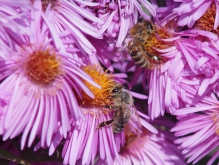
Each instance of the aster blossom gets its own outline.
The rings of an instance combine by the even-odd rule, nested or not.
[[[200,160],[211,153],[211,158],[208,158],[207,165],[210,165],[214,163],[218,157],[219,153],[218,146],[219,139],[218,132],[218,104],[219,103],[214,94],[212,94],[207,96],[199,102],[193,107],[189,107],[180,109],[174,113],[178,117],[178,121],[176,125],[171,131],[176,133],[174,134],[179,138],[174,142],[179,145],[184,155],[188,158],[187,163],[191,163],[196,164]]]
[[[183,29],[187,31],[186,32],[192,33],[197,35],[201,35],[207,37],[214,35],[213,39],[214,41],[218,40],[218,1],[207,0],[205,1],[179,1],[177,0],[176,3],[171,6],[171,8],[160,9],[160,11],[158,7],[158,11],[162,17],[166,14],[166,19],[173,20],[176,22],[179,27],[186,27]],[[211,39],[213,38],[208,38]]]
[[[104,31],[106,30],[105,35],[106,33],[107,37],[112,38],[117,37],[115,45],[116,47],[120,47],[127,34],[128,30],[128,28],[134,25],[137,21],[138,17],[143,15],[143,11],[140,5],[142,5],[146,8],[147,8],[150,13],[154,16],[156,15],[155,11],[152,5],[146,1],[144,0],[137,1],[135,0],[129,0],[127,1],[121,0],[117,1],[97,1],[100,5],[92,8],[91,7],[92,12],[96,14],[96,16],[103,20],[107,22],[106,26],[101,27]],[[98,23],[97,26],[99,26]]]
[[[101,160],[106,160],[107,164],[112,164],[114,159],[119,159],[118,154],[124,144],[125,135],[123,131],[118,134],[114,134],[111,127],[105,127],[100,129],[96,129],[98,125],[102,122],[109,120],[113,118],[113,112],[108,109],[100,108],[82,108],[82,110],[86,115],[86,121],[81,120],[72,123],[72,129],[68,135],[65,141],[64,147],[62,152],[63,162],[65,164],[75,164],[77,160],[82,160],[81,164],[88,164],[94,162],[95,158],[99,155]],[[52,155],[58,145],[63,139],[62,131],[60,129],[60,133],[55,136],[53,141],[51,145],[49,154]],[[151,131],[155,133],[158,131],[146,121],[141,119],[141,123]],[[40,148],[37,144],[36,149]]]
[[[136,66],[135,72],[136,72],[132,80],[131,85],[134,85],[141,74],[142,76],[142,84],[145,90],[147,87],[146,83],[149,83],[148,92],[149,97],[148,102],[149,107],[148,111],[149,115],[152,119],[164,114],[165,110],[170,113],[185,106],[184,99],[179,92],[186,92],[186,90],[175,89],[175,86],[180,87],[184,82],[185,84],[189,83],[197,86],[195,88],[199,88],[195,96],[199,96],[200,100],[210,89],[215,87],[217,83],[217,70],[218,48],[216,45],[217,39],[217,35],[211,32],[202,30],[203,31],[197,34],[191,30],[181,30],[176,21],[178,20],[170,14],[165,17],[159,18],[163,20],[158,20],[157,24],[155,23],[156,28],[151,36],[147,40],[143,47],[152,56],[154,56],[159,59],[160,63],[158,64],[150,61],[154,66],[149,66],[142,69]],[[130,68],[134,65],[130,63],[127,67]],[[171,91],[171,94],[168,92]]]
[[[46,18],[42,19],[39,11],[32,11],[31,16],[32,20],[30,26],[30,31],[34,33],[29,37],[29,41],[24,45],[19,45],[16,51],[12,52],[11,57],[1,63],[0,78],[1,82],[0,87],[0,94],[2,102],[1,107],[1,128],[0,132],[3,137],[3,141],[9,138],[13,138],[22,133],[21,148],[24,148],[29,132],[30,134],[28,144],[29,147],[35,138],[37,136],[41,137],[42,147],[46,142],[48,146],[51,141],[53,134],[57,132],[61,123],[64,137],[67,137],[67,132],[71,129],[70,122],[70,117],[74,119],[83,118],[84,116],[78,106],[77,100],[72,88],[75,88],[79,95],[84,90],[87,95],[91,97],[95,97],[92,93],[83,83],[81,79],[85,79],[86,80],[98,88],[100,86],[93,82],[91,77],[89,76],[78,67],[77,62],[70,58],[68,54],[57,47],[57,45],[62,46],[61,42],[51,26],[50,27]],[[33,26],[38,24],[40,28]],[[80,63],[79,65],[84,65]]]
[[[113,114],[115,113],[112,109],[106,108],[106,105],[112,105],[110,98],[111,91],[116,84],[117,84],[111,75],[107,74],[106,72],[102,72],[101,68],[97,66],[88,66],[83,68],[84,71],[93,78],[95,82],[99,82],[98,83],[103,89],[98,89],[92,85],[86,84],[90,90],[94,92],[95,98],[93,99],[83,94],[83,100],[81,100],[80,109],[84,114],[87,120],[80,120],[82,119],[76,121],[72,120],[72,129],[69,133],[65,142],[62,154],[64,164],[75,164],[77,160],[82,160],[82,164],[89,164],[93,162],[98,155],[100,155],[100,159],[105,159],[108,164],[112,164],[115,157],[117,157],[120,149],[124,144],[124,133],[123,131],[117,134],[113,133],[111,126],[107,126],[102,128],[98,128],[99,124],[102,122],[110,120],[114,118]],[[50,155],[54,152],[56,148],[63,139],[62,128],[56,135],[50,147]],[[148,130],[157,133],[156,129],[152,126],[145,120],[141,119],[140,121],[143,126],[148,128]],[[132,126],[133,132],[135,132],[135,122],[133,119]],[[39,142],[35,149],[38,149],[40,146],[40,142]]]
[[[184,55],[184,53],[181,49],[180,44],[181,40],[182,40],[180,35],[177,35],[176,31],[178,30],[173,22],[166,23],[164,19],[163,23],[155,24],[155,29],[144,44],[143,47],[150,55],[155,57],[160,60],[154,61],[149,61],[151,63],[145,67],[141,68],[136,64],[134,71],[135,73],[132,80],[130,83],[134,87],[140,76],[142,85],[146,92],[148,92],[148,110],[149,116],[153,119],[164,115],[165,111],[171,113],[175,110],[184,105],[181,98],[178,96],[178,92],[172,87],[179,82],[181,72],[183,71],[187,64],[187,60]],[[131,60],[127,66],[127,70],[135,65]],[[144,63],[149,63],[147,61]],[[143,56],[139,58],[143,58]],[[190,68],[187,69],[191,70]]]
[[[185,164],[183,156],[177,148],[177,145],[174,144],[173,141],[175,138],[172,134],[167,131],[163,130],[161,130],[161,125],[166,128],[168,129],[168,127],[174,123],[170,122],[167,122],[161,119],[157,119],[151,123],[159,127],[157,127],[158,132],[155,134],[149,131],[145,128],[143,126],[142,131],[142,132],[137,135],[133,135],[129,136],[125,135],[125,143],[120,150],[118,158],[115,158],[113,165],[114,164],[125,164],[129,165],[134,164],[138,165],[139,164],[183,164],[181,165]],[[104,164],[106,160],[98,160],[97,165],[100,164]],[[147,118],[148,120],[148,117],[144,115],[141,115]]]
[[[183,54],[188,62],[187,69],[182,70],[181,77],[182,77],[179,81],[178,85],[187,85],[194,86],[196,91],[194,94],[194,98],[199,99],[203,98],[206,94],[208,94],[209,90],[213,89],[217,86],[218,74],[218,49],[217,49],[211,44],[207,42],[200,42],[202,41],[186,38],[188,39],[183,39],[179,42],[180,46],[180,48]],[[187,92],[191,93],[188,89]]]
[[[121,0],[117,1],[96,1],[99,5],[92,7],[87,7],[87,10],[91,11],[99,18],[105,22],[103,25],[99,24],[94,24],[95,27],[99,28],[103,35],[103,39],[97,39],[93,37],[89,37],[89,41],[93,44],[96,49],[95,55],[101,63],[111,71],[113,71],[113,69],[111,61],[116,62],[124,61],[126,56],[122,48],[126,46],[123,41],[126,39],[129,28],[133,26],[137,22],[140,17],[148,17],[144,13],[141,6],[144,6],[154,17],[156,14],[154,9],[152,5],[146,1],[142,1],[130,0],[127,1]]]
[[[209,0],[203,1],[183,1],[185,0],[179,1],[177,0],[177,2],[181,2],[181,5],[173,10],[177,13],[177,14],[179,17],[178,24],[179,26],[183,26],[188,25],[189,28],[191,28],[199,18],[203,16],[203,15],[211,5],[212,4],[216,6],[216,10],[218,10],[218,1]],[[218,20],[216,19],[216,21],[214,23],[214,28],[217,28],[218,24]],[[218,12],[215,12],[216,16],[217,19],[218,16]]]
[[[78,2],[74,1],[63,0],[47,1],[39,1],[33,1],[33,6],[39,11],[41,11],[41,17],[45,17],[49,22],[50,26],[54,28],[54,32],[58,35],[59,39],[61,39],[63,47],[61,49],[65,51],[75,59],[79,60],[83,59],[87,54],[89,56],[88,61],[95,63],[97,63],[96,57],[93,55],[96,50],[90,42],[88,41],[87,36],[91,35],[95,38],[102,38],[102,34],[97,28],[92,25],[92,23],[97,22],[101,24],[104,22],[92,13],[84,9],[82,5],[78,5],[85,1]],[[87,2],[88,5],[96,5],[91,2]]]
[[[7,159],[28,164],[34,164],[42,160],[54,160],[59,164],[81,165],[90,164],[140,164],[178,164],[183,165],[187,163],[197,164],[203,160],[208,160],[207,165],[215,164],[219,155],[218,144],[219,127],[218,96],[219,87],[218,82],[219,73],[218,56],[219,52],[218,41],[218,0],[195,0],[191,1],[175,0],[162,1],[132,0],[97,0],[93,1],[75,0],[29,0],[16,2],[12,0],[2,0],[0,4],[0,13],[3,17],[0,22],[0,134],[3,140],[0,144],[0,156],[6,150],[17,156]],[[137,25],[144,25],[143,29]]]

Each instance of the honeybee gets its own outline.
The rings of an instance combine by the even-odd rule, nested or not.
[[[131,28],[130,31],[130,35],[132,38],[133,39],[129,41],[128,46],[128,50],[133,61],[138,65],[143,68],[153,68],[153,65],[156,64],[160,64],[162,60],[159,56],[154,55],[146,51],[145,48],[144,44],[146,43],[149,37],[155,33],[155,26],[151,23],[153,22],[149,21],[145,20],[145,21],[138,23]]]
[[[125,128],[126,133],[129,135],[133,132],[130,125],[129,125],[130,120],[134,120],[134,123],[137,123],[137,128],[138,130],[141,126],[139,117],[136,110],[133,105],[133,99],[130,93],[126,90],[124,88],[121,84],[117,84],[112,90],[111,99],[112,97],[113,106],[105,106],[108,108],[115,110],[114,119],[109,120],[101,123],[97,126],[97,129],[100,128],[107,126],[112,126],[112,129],[114,133],[119,133]]]
[[[143,43],[147,41],[150,36],[155,32],[155,27],[151,21],[145,20],[142,22],[140,22],[136,24],[131,28],[129,34],[130,32],[130,36],[134,39],[136,39]]]

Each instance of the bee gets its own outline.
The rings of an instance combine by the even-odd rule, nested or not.
[[[143,68],[153,68],[153,65],[162,63],[162,59],[158,56],[152,54],[145,50],[145,46],[144,45],[147,41],[150,36],[154,34],[156,30],[155,27],[151,21],[146,21],[145,19],[145,21],[138,23],[131,28],[129,33],[132,38],[132,40],[130,40],[127,47],[129,52],[132,59],[135,63],[136,64]]]
[[[142,22],[140,22],[136,24],[131,28],[129,34],[130,32],[130,36],[134,39],[136,39],[143,43],[145,43],[152,34],[154,34],[155,30],[155,27],[151,21],[145,20]]]
[[[137,122],[138,127],[140,127],[141,126],[140,121],[140,119],[135,108],[133,106],[133,98],[130,93],[126,90],[124,88],[121,84],[117,84],[112,90],[111,99],[112,97],[113,106],[105,106],[115,111],[113,119],[100,123],[97,127],[97,129],[100,128],[107,126],[112,126],[112,129],[114,133],[120,133],[125,127],[125,130],[127,134],[131,134],[132,132],[131,125],[130,127],[129,122],[131,119]]]

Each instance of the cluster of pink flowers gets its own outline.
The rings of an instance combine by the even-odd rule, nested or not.
[[[204,161],[209,165],[217,163],[219,156],[219,30],[219,0],[158,0],[64,0],[0,0],[0,135],[2,140],[0,144],[0,157],[9,161],[24,164],[54,164],[86,165],[91,164],[101,165],[106,164],[138,165],[143,164],[158,165],[169,164],[182,165],[190,163],[195,164]],[[109,105],[111,98],[109,93],[115,84],[123,84],[134,98],[131,112],[138,116],[141,127],[137,128],[137,122],[129,121],[133,132],[129,135],[123,130],[119,134],[114,133],[111,126],[98,128],[99,124],[115,118],[115,110]],[[129,30],[136,24],[144,20],[150,20],[156,28],[154,36],[144,43],[146,55],[149,59],[153,56],[165,60],[160,64],[155,64],[153,68],[142,68],[133,61],[127,48],[127,44],[130,40]],[[25,151],[30,152],[28,157]]]

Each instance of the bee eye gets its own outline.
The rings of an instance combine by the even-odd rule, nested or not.
[[[112,93],[118,93],[119,89],[118,88],[114,88],[112,91]]]
[[[153,30],[153,27],[149,22],[146,26],[148,29]]]

